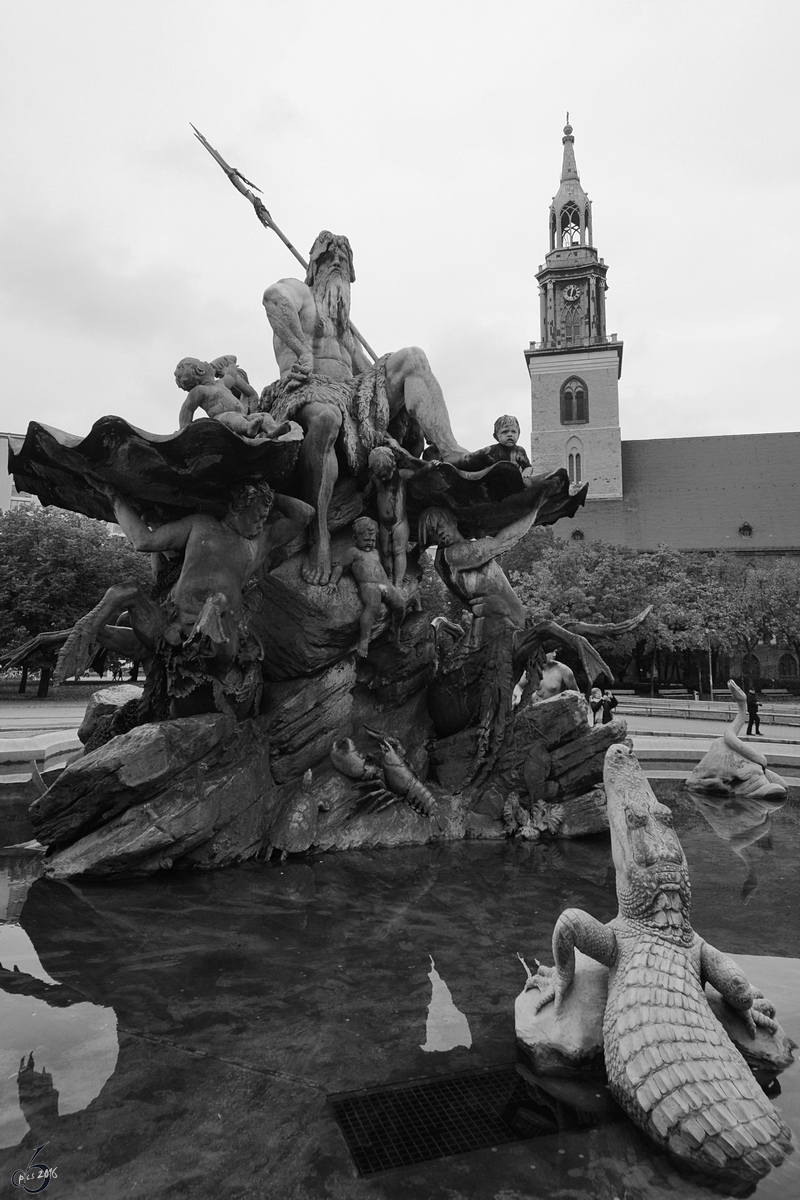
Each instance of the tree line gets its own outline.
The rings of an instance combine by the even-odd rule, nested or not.
[[[149,588],[152,583],[148,557],[137,553],[123,536],[115,536],[105,523],[58,509],[20,506],[0,516],[0,653],[14,650],[39,634],[68,628],[99,602],[107,589],[114,584],[131,580]],[[42,663],[31,661],[30,668],[37,669]]]
[[[670,682],[708,693],[710,673],[716,687],[724,686],[732,661],[743,663],[740,681],[757,688],[772,681],[759,675],[754,654],[758,646],[780,644],[791,649],[796,667],[800,659],[800,562],[790,558],[752,559],[726,552],[708,553],[683,552],[662,544],[652,551],[633,551],[609,544],[564,541],[545,528],[534,531],[502,561],[517,591],[532,613],[547,611],[577,619],[623,620],[651,604],[654,610],[632,634],[598,646],[618,679],[641,683],[648,680],[653,688]]]
[[[800,562],[788,558],[752,560],[729,553],[689,553],[663,545],[652,551],[635,552],[605,543],[564,541],[547,528],[536,528],[501,561],[504,568],[532,615],[546,612],[578,619],[624,620],[651,604],[654,610],[633,634],[598,645],[618,680],[646,681],[709,690],[709,661],[716,686],[724,686],[732,657],[743,659],[743,682],[757,687],[767,681],[756,676],[752,656],[759,645],[784,644],[800,663]],[[148,557],[135,552],[124,537],[113,535],[105,523],[57,509],[25,507],[0,516],[0,654],[17,648],[37,634],[70,627],[98,602],[111,585],[132,579],[149,590],[151,579]],[[428,565],[422,591],[433,590],[446,607],[454,604]]]

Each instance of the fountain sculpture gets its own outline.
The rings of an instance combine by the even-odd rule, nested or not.
[[[72,630],[61,652],[55,680],[82,672],[99,644],[142,661],[147,676],[142,693],[86,718],[86,751],[30,807],[50,877],[135,877],[171,867],[215,868],[253,857],[462,838],[574,836],[610,827],[621,912],[607,926],[574,909],[561,914],[553,938],[555,968],[539,968],[517,1005],[518,1038],[535,1070],[605,1069],[613,1095],[648,1136],[691,1164],[756,1180],[790,1152],[790,1134],[708,1005],[703,984],[714,984],[749,1036],[777,1033],[773,1010],[732,962],[692,932],[687,867],[667,809],[657,803],[627,746],[624,720],[593,726],[572,668],[590,685],[613,674],[588,639],[613,637],[637,627],[649,609],[617,624],[574,621],[525,610],[498,560],[534,527],[574,516],[588,488],[572,489],[564,468],[536,476],[518,442],[519,424],[506,414],[495,423],[495,442],[472,455],[457,443],[440,385],[418,346],[375,357],[349,319],[353,258],[348,239],[323,230],[311,249],[305,280],[282,278],[263,294],[280,376],[258,394],[234,355],[180,359],[174,380],[186,393],[174,435],[149,435],[116,416],[103,417],[82,439],[33,422],[9,455],[16,486],[48,503],[118,524],[135,547],[156,561],[151,593],[121,580]],[[737,789],[764,796],[782,784],[738,738],[741,712],[724,743],[750,770]],[[425,606],[427,546],[436,545],[435,570],[462,608],[462,625]],[[557,1027],[573,989],[582,995],[570,1038],[545,1023],[553,1000]],[[242,178],[213,153],[266,226],[272,220]],[[592,973],[583,958],[575,979],[576,949],[598,960]],[[571,652],[572,666],[555,662],[554,645]]]
[[[605,925],[577,908],[565,910],[553,931],[554,968],[540,966],[528,981],[516,1007],[517,1035],[523,1059],[544,1075],[605,1074],[611,1094],[628,1116],[652,1140],[690,1167],[749,1186],[781,1163],[793,1148],[791,1133],[755,1078],[751,1066],[773,1076],[791,1064],[793,1045],[774,1020],[775,1010],[732,960],[698,936],[690,924],[691,891],[685,855],[672,826],[671,810],[658,802],[630,748],[617,744],[608,750],[604,774],[619,906],[618,915]],[[717,991],[715,1000],[705,994],[707,984]]]
[[[788,793],[788,786],[781,776],[768,768],[766,756],[751,744],[743,741],[739,735],[747,719],[747,696],[732,678],[727,685],[738,710],[722,738],[715,739],[702,759],[687,778],[687,788],[691,791],[706,795],[746,797],[784,801]]]
[[[280,376],[258,394],[234,354],[179,360],[174,381],[186,393],[173,435],[150,435],[117,416],[104,417],[82,438],[32,422],[24,439],[11,446],[10,467],[18,486],[48,503],[118,524],[135,547],[155,561],[151,594],[122,580],[74,627],[61,652],[55,682],[84,670],[98,644],[144,664],[144,692],[85,727],[86,750],[30,808],[35,835],[47,849],[45,872],[56,877],[138,875],[173,866],[219,866],[259,855],[476,836],[504,837],[537,810],[537,828],[570,835],[608,827],[600,783],[603,752],[627,733],[622,720],[591,729],[586,705],[566,667],[555,672],[546,652],[559,642],[577,655],[590,683],[611,671],[587,639],[627,631],[647,614],[618,625],[558,625],[550,614],[527,614],[496,559],[534,527],[574,516],[588,490],[571,488],[564,468],[536,476],[518,442],[520,424],[506,413],[494,425],[495,442],[472,455],[457,442],[440,385],[418,346],[376,356],[349,319],[354,256],[347,238],[323,230],[312,245],[304,279],[282,278],[263,297]],[[423,607],[421,587],[429,543],[437,544],[436,571],[466,611],[464,628]],[[197,134],[256,212],[302,261],[245,181]],[[521,705],[513,707],[514,688],[525,679]]]

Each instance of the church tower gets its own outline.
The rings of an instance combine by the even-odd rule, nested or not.
[[[621,440],[619,422],[618,380],[621,374],[623,344],[613,335],[607,336],[605,300],[607,267],[593,246],[591,201],[581,185],[575,159],[573,131],[567,117],[562,143],[564,148],[560,187],[549,209],[549,251],[536,276],[540,289],[540,342],[532,342],[525,354],[531,381],[532,413],[532,463],[537,473],[565,466],[573,483],[589,482],[589,499],[609,499],[622,497]]]

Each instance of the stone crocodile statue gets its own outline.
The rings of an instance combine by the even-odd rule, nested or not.
[[[618,743],[607,751],[604,775],[619,903],[619,915],[605,925],[581,910],[567,909],[559,918],[553,933],[554,968],[542,968],[525,986],[541,990],[534,1007],[538,1010],[552,1000],[558,1012],[574,978],[576,948],[609,968],[608,997],[603,1025],[605,1064],[610,1090],[630,1118],[653,1140],[682,1161],[702,1171],[754,1181],[779,1165],[792,1150],[791,1134],[710,1008],[703,987],[708,981],[744,1019],[753,1035],[757,1025],[775,1030],[774,1010],[731,959],[701,939],[690,926],[690,887],[686,858],[672,826],[671,811],[657,801],[630,748]]]
[[[734,680],[728,680],[728,688],[737,706],[737,711],[724,736],[713,741],[707,753],[687,778],[686,785],[690,791],[713,795],[731,795],[764,799],[785,799],[788,794],[788,785],[782,777],[768,768],[766,757],[758,749],[742,740],[739,735],[747,720],[746,695]]]

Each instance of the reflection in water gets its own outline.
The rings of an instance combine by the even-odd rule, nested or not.
[[[20,1108],[31,1130],[45,1130],[59,1118],[59,1093],[53,1085],[53,1076],[43,1068],[40,1072],[36,1072],[33,1053],[31,1053],[26,1064],[24,1057],[21,1061],[17,1079]]]
[[[546,1113],[549,1119],[549,1127],[554,1131],[563,1131],[604,1126],[623,1119],[624,1115],[603,1084],[579,1078],[541,1077],[529,1070],[522,1062],[516,1067],[525,1082],[529,1097],[537,1107],[540,1124],[545,1128],[545,1120],[541,1113]]]
[[[741,858],[747,868],[747,874],[742,886],[741,895],[743,904],[747,904],[758,889],[757,867],[765,855],[773,850],[772,844],[767,835],[770,831],[772,814],[784,806],[787,797],[778,799],[738,796],[721,797],[702,794],[688,787],[687,789],[694,803],[711,827],[721,839],[728,842],[733,852]]]
[[[0,859],[0,922],[15,922],[19,919],[29,887],[40,872],[40,860],[26,855]]]
[[[553,924],[564,907],[577,906],[608,920],[618,911],[607,839],[589,839],[560,847],[482,841],[342,854],[210,873],[173,873],[125,885],[33,883],[16,926],[0,926],[0,959],[4,967],[0,1004],[19,1003],[19,1026],[0,1040],[12,1053],[3,1061],[0,1168],[8,1179],[44,1141],[64,1195],[119,1196],[137,1179],[142,1196],[236,1195],[254,1179],[253,1195],[366,1195],[323,1098],[332,1093],[509,1064],[515,1057],[513,999],[520,989],[519,949],[529,962],[550,946]],[[382,1200],[407,1200],[407,1196],[542,1196],[642,1200],[717,1200],[708,1189],[687,1183],[626,1119],[603,1123],[604,1089],[580,1095],[547,1079],[508,1116],[538,1133],[536,1141],[417,1166],[412,1181],[406,1171],[386,1172],[367,1189]],[[755,912],[779,891],[783,907],[771,904],[768,921],[730,921],[730,891],[719,885],[728,850],[685,799],[675,818],[691,826],[690,869],[702,898],[700,932],[725,950],[760,956],[742,963],[749,977],[775,1002],[785,1030],[800,1041],[800,960],[782,956],[798,953],[796,863],[800,847],[792,806],[775,818],[775,850],[765,867]],[[756,1200],[793,1200],[800,1195],[800,1152],[760,1183]],[[783,1075],[783,1118],[800,1130],[800,1068]],[[450,1057],[429,1052],[446,1045],[447,1014],[460,1030]],[[419,969],[429,946],[448,976]],[[429,1004],[425,1049],[418,1042],[422,1014]],[[24,1114],[48,1127],[27,1131]]]
[[[425,1051],[448,1051],[460,1046],[470,1048],[472,1044],[472,1036],[467,1018],[454,1004],[449,988],[436,970],[433,958],[430,956],[431,968],[429,975],[432,987],[432,992],[426,1024],[426,1041],[420,1048]]]
[[[28,1130],[47,1139],[58,1117],[85,1109],[114,1072],[118,1055],[117,1024],[113,1009],[90,1002],[86,995],[58,982],[45,969],[27,932],[14,922],[20,919],[28,893],[39,875],[41,864],[38,857],[19,856],[0,859],[0,1025],[3,1029],[0,1050],[0,1148],[16,1145]]]
[[[114,1010],[88,1002],[83,995],[53,981],[42,966],[31,941],[19,926],[0,927],[0,1002],[2,1045],[0,1052],[0,1148],[17,1144],[28,1129],[47,1140],[58,1117],[83,1110],[97,1096],[116,1068],[118,1053],[117,1024]]]

